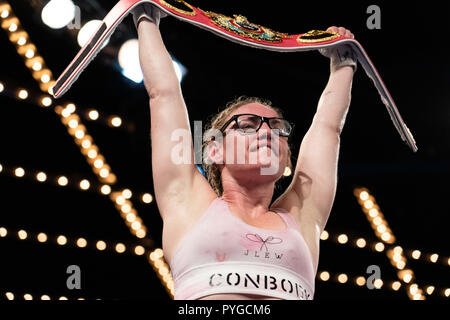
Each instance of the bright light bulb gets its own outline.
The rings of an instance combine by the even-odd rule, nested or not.
[[[75,17],[76,12],[76,8],[74,4],[71,0],[50,0],[43,9],[41,15],[42,21],[48,26],[53,29],[59,29],[64,27],[68,25]]]
[[[76,111],[76,107],[73,103],[69,103],[66,107],[65,109],[70,113],[72,113]]]
[[[27,90],[22,89],[22,91],[21,89],[18,93],[18,97],[23,100],[27,98],[28,97],[28,93]]]
[[[365,278],[362,276],[358,277],[356,280],[356,284],[359,286],[364,286],[366,282]]]
[[[37,237],[38,241],[42,243],[47,241],[47,239],[48,239],[46,234],[44,233],[39,233]]]
[[[31,294],[25,294],[24,297],[25,300],[33,300],[33,298]]]
[[[181,83],[183,79],[187,72],[187,69],[178,61],[172,57],[172,61],[174,68],[175,72],[179,82]]]
[[[101,190],[102,194],[107,195],[109,195],[111,192],[111,187],[108,185],[103,185],[101,188]]]
[[[49,107],[52,103],[52,99],[49,97],[44,97],[41,102],[44,107]]]
[[[374,208],[373,208],[369,210],[369,215],[373,218],[375,218],[378,214],[378,210]]]
[[[64,176],[62,176],[58,178],[58,184],[61,186],[66,186],[68,183],[68,179]]]
[[[87,180],[85,179],[81,181],[80,184],[80,188],[83,190],[88,190],[90,186],[90,182]]]
[[[130,199],[132,197],[132,193],[131,190],[128,189],[124,189],[122,192],[122,196],[126,199]]]
[[[99,174],[102,178],[106,178],[109,174],[109,170],[105,168],[101,169]]]
[[[15,175],[18,177],[22,177],[26,174],[25,173],[24,169],[19,167],[20,168],[16,168],[15,171]]]
[[[382,242],[378,242],[377,244],[376,242],[375,249],[376,251],[381,252],[383,251],[385,247],[383,243]]]
[[[348,276],[345,274],[340,274],[338,277],[338,281],[341,283],[346,283],[348,279]]]
[[[79,31],[77,37],[77,41],[80,47],[81,47],[85,46],[90,39],[97,31],[103,23],[103,21],[101,20],[91,20],[84,24],[83,26]],[[104,42],[102,46],[103,49],[109,42],[109,39]]]
[[[88,139],[83,139],[82,143],[81,144],[84,149],[88,149],[87,148],[91,147],[92,144],[90,140]]]
[[[41,77],[41,82],[46,83],[47,83],[51,80],[50,75],[46,74],[43,74]]]
[[[139,59],[139,46],[138,39],[130,39],[124,43],[121,47],[119,51],[118,58],[119,64],[123,70],[122,73],[124,76],[137,83],[142,82],[143,78],[142,70],[141,69]]]
[[[106,243],[103,241],[101,240],[97,242],[96,245],[97,249],[101,251],[106,249]]]
[[[380,233],[384,233],[386,230],[386,226],[384,224],[380,224],[377,228],[377,231]]]
[[[40,62],[35,62],[32,67],[33,70],[36,71],[40,71],[42,68],[42,63]]]
[[[342,234],[338,236],[338,242],[342,244],[343,244],[347,243],[348,239],[348,238],[346,234]]]
[[[431,295],[434,291],[435,287],[433,286],[428,286],[427,288],[426,286],[426,291],[428,295]]]
[[[87,246],[87,241],[83,238],[79,238],[76,243],[78,247],[83,248]]]
[[[12,23],[8,29],[10,32],[14,32],[17,31],[18,27],[19,26],[15,23]]]
[[[325,230],[321,233],[320,238],[322,240],[327,240],[329,237],[329,235],[327,231]]]
[[[20,46],[22,46],[26,44],[27,42],[27,41],[26,37],[23,36],[21,37],[17,40],[17,44]]]
[[[6,237],[7,233],[7,229],[3,227],[1,227],[0,230],[0,237]]]
[[[92,120],[97,120],[99,117],[99,112],[96,110],[91,110],[88,114],[89,118]]]
[[[123,253],[126,249],[125,245],[121,243],[118,243],[115,248],[118,253]]]
[[[283,175],[284,176],[290,176],[292,174],[292,170],[288,167],[285,167],[285,169]]]
[[[368,209],[372,208],[374,204],[373,201],[369,200],[366,200],[364,203],[364,207]]]
[[[80,129],[75,132],[75,136],[77,139],[81,139],[85,136],[85,132],[81,129]]]
[[[113,117],[111,120],[111,125],[115,127],[120,127],[122,123],[122,122],[121,118],[116,116],[117,117]]]
[[[422,253],[418,250],[414,250],[412,253],[412,258],[416,259],[416,260],[420,258],[421,254]]]
[[[142,229],[140,229],[136,231],[136,236],[141,239],[144,238],[145,238],[146,234],[146,231]]]
[[[29,59],[34,57],[35,53],[36,52],[32,49],[28,49],[25,54],[26,57],[29,58]]]
[[[153,198],[151,194],[147,193],[145,193],[144,195],[143,193],[142,200],[143,202],[148,204],[152,202]]]
[[[121,207],[121,211],[125,213],[129,213],[131,210],[131,208],[129,204],[125,204]]]
[[[366,200],[369,198],[369,194],[365,191],[362,191],[359,196],[361,200],[365,201]]]
[[[360,248],[364,248],[366,245],[366,240],[362,238],[360,238],[356,241],[356,245]]]
[[[73,129],[77,127],[78,125],[78,121],[75,119],[73,119],[69,121],[68,126]]]
[[[145,251],[144,247],[143,247],[139,245],[135,247],[135,251],[134,249],[136,255],[142,255],[146,252]]]
[[[28,237],[26,236],[28,236],[26,231],[22,230],[20,230],[19,232],[18,230],[18,235],[19,239],[24,240]]]
[[[0,93],[4,91],[4,86],[0,81]]]
[[[329,280],[330,276],[330,274],[326,271],[324,271],[320,273],[320,278],[322,281],[326,281]]]
[[[8,17],[9,15],[9,10],[6,9],[2,11],[0,15],[0,17],[4,19]]]
[[[128,222],[132,222],[136,220],[136,215],[133,213],[129,213],[128,215],[127,213],[126,219]]]
[[[137,230],[141,228],[141,223],[138,221],[134,221],[131,226],[133,230]]]
[[[375,279],[375,281],[373,283],[374,287],[378,289],[380,289],[383,285],[383,281],[380,279]]]
[[[92,159],[96,157],[97,157],[98,154],[96,150],[94,149],[92,149],[88,151],[88,157]]]
[[[40,172],[36,175],[36,179],[40,182],[45,182],[47,178],[47,176],[44,172]]]
[[[60,245],[65,245],[67,242],[67,238],[65,236],[61,235],[59,237],[58,235],[57,242]]]
[[[398,281],[396,281],[392,283],[392,288],[394,291],[398,291],[400,289],[401,285],[402,284]]]

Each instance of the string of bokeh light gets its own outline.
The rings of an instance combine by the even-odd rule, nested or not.
[[[46,294],[33,295],[29,293],[20,294],[18,293],[14,293],[10,291],[3,291],[5,292],[0,292],[0,301],[3,300],[25,300],[29,301],[34,300],[87,300],[86,299],[82,297],[76,298],[69,298],[64,296],[54,297],[52,298],[50,295]],[[102,300],[100,299],[94,299],[97,300]]]
[[[360,206],[376,235],[381,241],[387,244],[392,245],[397,241],[391,230],[373,195],[369,193],[367,188],[354,188],[354,194]],[[394,266],[397,270],[397,277],[406,284],[408,285],[408,290],[406,290],[409,298],[413,300],[425,300],[426,298],[422,291],[415,282],[415,276],[413,270],[409,269],[405,269],[407,265],[407,260],[404,254],[404,250],[401,246],[397,246],[386,251],[387,256],[392,266]]]
[[[146,248],[140,244],[135,243],[111,242],[107,242],[103,240],[88,240],[83,237],[78,237],[72,238],[61,234],[57,235],[49,235],[44,232],[37,232],[27,231],[23,229],[18,230],[14,230],[10,228],[0,227],[0,238],[7,239],[11,239],[32,242],[39,244],[51,244],[60,247],[65,247],[87,249],[95,250],[99,252],[105,252],[121,254],[132,254],[137,256],[148,255],[155,250]]]
[[[411,290],[417,292],[419,289],[416,283],[411,286],[402,285],[401,281],[387,280],[384,281],[380,278],[376,279],[374,278],[372,284],[372,289],[369,288],[366,277],[361,275],[357,276],[351,276],[345,273],[332,273],[326,270],[322,270],[317,272],[317,280],[324,282],[332,281],[338,284],[350,284],[355,285],[359,287],[365,287],[369,290],[386,289],[386,290],[399,291],[402,287],[408,294],[411,294]],[[426,285],[424,287],[426,295],[430,296],[434,295],[435,296],[439,295],[439,296],[447,298],[450,297],[450,288],[440,288],[433,285]]]
[[[54,85],[55,81],[51,72],[46,66],[44,59],[39,54],[36,47],[31,41],[26,31],[22,28],[19,20],[12,10],[10,5],[5,2],[0,2],[0,17],[5,16],[2,20],[1,26],[9,35],[9,39],[16,47],[18,54],[25,60],[25,64],[31,72],[35,80],[39,82],[40,88],[43,92],[51,94],[51,89]],[[86,141],[85,144],[89,143],[92,150],[96,151],[96,158],[100,158],[104,162],[101,168],[94,167],[93,163],[96,159],[90,161],[91,158],[87,157],[87,153],[83,153],[83,147],[81,150],[94,172],[102,182],[112,184],[116,183],[116,178],[115,174],[111,172],[111,168],[105,161],[103,156],[99,152],[98,148],[94,143],[92,137],[88,135],[86,127],[82,124],[79,116],[75,113],[76,107],[74,103],[69,103],[65,108],[57,106],[53,109],[60,117],[63,123],[67,128],[69,133],[74,139],[77,145],[81,147],[81,141]],[[28,97],[28,92],[23,88],[18,95],[25,99]],[[76,120],[71,122],[69,120]]]
[[[113,190],[114,186],[107,184],[100,184],[96,182],[93,182],[88,179],[82,179],[78,178],[76,179],[68,178],[68,175],[61,175],[53,174],[40,170],[26,170],[20,166],[16,166],[10,167],[0,163],[0,174],[19,179],[26,179],[29,181],[41,184],[46,184],[59,187],[77,189],[77,190],[94,192],[100,195],[108,196],[113,192],[119,193],[144,204],[149,204],[153,202],[153,197],[149,192],[139,193],[132,192],[129,188],[125,188],[118,190]],[[116,199],[117,195],[113,198]]]
[[[47,93],[52,93],[51,89],[55,83],[50,70],[46,68],[44,60],[38,53],[35,45],[30,42],[28,34],[21,28],[19,20],[13,12],[10,5],[5,1],[0,1],[0,16],[2,28],[10,35],[9,38],[16,46],[17,52],[24,58],[26,66],[30,69],[34,78],[40,83],[41,90]],[[100,153],[99,149],[94,143],[92,137],[87,134],[86,127],[82,124],[79,116],[75,113],[76,107],[74,103],[69,103],[65,107],[57,106],[53,109],[60,116],[62,123],[66,126],[69,133],[72,137],[94,172],[101,182],[107,184],[115,184],[117,179],[110,167],[106,162],[104,157]],[[110,192],[110,199],[115,204],[116,208],[120,207],[119,211],[130,231],[134,235],[139,238],[143,238],[147,236],[147,229],[143,223],[137,212],[133,207],[130,201],[126,200],[124,204],[120,205],[117,203],[124,197],[114,192]],[[22,38],[18,38],[17,34],[19,31]],[[94,163],[98,163],[97,168]],[[154,263],[150,263],[154,268]],[[134,215],[127,215],[131,213]]]
[[[0,81],[0,94],[2,94],[18,100],[28,102],[43,108],[51,108],[55,106],[54,101],[51,96],[44,94],[35,92],[29,89],[21,88],[13,88],[10,86],[6,86],[6,81]],[[68,103],[65,107],[70,106],[65,112],[69,113],[69,110],[73,109],[73,105],[78,110],[77,114],[84,120],[91,122],[99,123],[112,128],[116,128],[129,127],[124,122],[123,118],[117,115],[113,115],[101,112],[97,109],[77,106],[72,103]]]

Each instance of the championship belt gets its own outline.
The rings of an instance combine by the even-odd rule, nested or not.
[[[176,18],[212,32],[222,37],[240,44],[262,49],[283,52],[292,52],[316,50],[345,44],[351,46],[359,62],[368,76],[373,82],[394,124],[402,139],[415,153],[418,149],[414,139],[402,118],[394,102],[381,77],[365,51],[358,41],[333,32],[314,30],[301,34],[291,35],[275,31],[271,29],[248,21],[246,17],[239,15],[231,17],[197,8],[182,0],[120,0],[105,17],[102,24],[61,75],[52,89],[52,93],[55,98],[61,97],[77,79],[82,72],[95,57],[102,48],[102,44],[112,35],[116,28],[122,21],[136,6],[146,3],[156,6],[165,13]]]

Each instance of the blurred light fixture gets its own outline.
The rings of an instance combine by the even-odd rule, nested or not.
[[[68,25],[75,18],[76,8],[74,4],[71,0],[51,0],[46,4],[41,13],[41,17],[43,22],[48,26],[53,29],[60,29]]]
[[[130,39],[125,42],[121,47],[119,51],[118,58],[119,64],[122,69],[122,73],[124,76],[137,83],[141,83],[143,80],[143,75],[140,64],[139,57],[139,44],[138,39]],[[180,83],[187,72],[187,69],[178,61],[172,57],[172,61],[177,78]]]
[[[141,69],[139,59],[139,46],[138,39],[130,39],[125,42],[121,47],[118,54],[118,60],[119,64],[122,69],[122,74],[129,79],[137,83],[142,82],[143,78],[142,70]]]
[[[102,20],[91,20],[86,23],[83,26],[79,31],[77,37],[77,41],[80,47],[83,47],[96,32],[102,24]],[[109,42],[109,39],[104,42],[102,46],[103,49]]]

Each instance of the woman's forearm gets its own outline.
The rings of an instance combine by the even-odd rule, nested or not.
[[[318,121],[335,128],[339,135],[342,131],[350,104],[351,98],[351,92],[353,76],[354,72],[352,66],[346,66],[331,72],[328,82],[320,98],[315,116],[314,117],[314,121]]]
[[[139,48],[139,57],[142,70],[144,77],[144,83],[147,91],[151,99],[163,95],[178,94],[180,91],[180,86],[173,64],[172,60],[164,44],[158,27],[153,23],[145,19],[143,19],[138,26]]]

